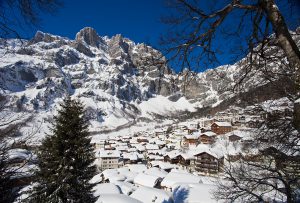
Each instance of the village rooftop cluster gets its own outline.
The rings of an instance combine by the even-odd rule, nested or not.
[[[213,198],[212,192],[216,187],[216,182],[222,175],[224,164],[229,160],[234,161],[239,159],[241,155],[250,157],[257,152],[255,149],[250,149],[244,147],[251,144],[253,140],[252,135],[261,119],[264,115],[254,115],[254,106],[244,109],[236,107],[218,113],[213,116],[207,115],[207,116],[196,120],[178,123],[132,134],[108,137],[100,136],[96,136],[91,140],[95,147],[96,157],[95,163],[99,171],[99,175],[95,176],[93,181],[102,183],[96,187],[102,202],[109,202],[112,193],[116,194],[115,198],[126,195],[142,202],[172,202],[184,198],[184,202],[216,202]],[[117,190],[118,187],[121,191]]]

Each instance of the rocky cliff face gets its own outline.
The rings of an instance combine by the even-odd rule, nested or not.
[[[78,98],[84,102],[88,110],[88,114],[95,126],[104,126],[110,124],[116,126],[125,124],[134,120],[141,116],[143,111],[139,105],[144,102],[159,95],[168,96],[173,95],[181,89],[175,82],[177,76],[166,64],[166,60],[160,52],[144,44],[137,44],[119,34],[111,38],[99,36],[93,28],[84,28],[78,32],[74,40],[45,33],[39,32],[29,41],[9,40],[1,44],[0,51],[3,56],[0,60],[0,91],[1,97],[5,98],[6,104],[14,111],[24,111],[38,115],[45,119],[53,114],[59,101],[68,94]]]
[[[105,44],[104,40],[100,37],[94,29],[90,27],[87,27],[79,31],[76,35],[75,41],[78,43],[85,43],[90,46],[100,48],[100,47],[105,45]]]
[[[127,101],[137,100],[135,99],[143,100],[148,98],[155,94],[169,95],[178,90],[173,84],[169,84],[169,81],[175,77],[171,70],[166,66],[164,58],[158,60],[159,64],[156,64],[156,58],[161,58],[162,55],[156,50],[143,44],[137,44],[119,35],[113,36],[110,40],[106,37],[100,37],[93,28],[84,28],[76,35],[76,39],[72,40],[40,32],[37,32],[33,39],[20,46],[9,46],[10,55],[6,55],[4,59],[2,57],[2,75],[8,75],[12,84],[9,84],[7,78],[1,78],[1,89],[10,91],[26,89],[26,85],[43,79],[62,78],[66,79],[70,82],[73,89],[90,86],[88,82],[92,81],[97,83],[97,88],[116,96]],[[12,58],[14,61],[7,62],[7,58]]]
[[[234,65],[221,67],[196,74],[186,70],[178,74],[174,73],[167,65],[165,57],[157,50],[144,44],[138,44],[120,35],[116,35],[111,38],[99,36],[94,29],[88,27],[79,31],[74,40],[41,32],[37,32],[33,39],[22,43],[18,40],[8,40],[6,44],[0,46],[0,51],[3,56],[0,60],[0,95],[8,100],[7,104],[16,107],[16,103],[24,111],[39,113],[52,111],[62,97],[67,94],[74,95],[84,101],[89,110],[89,115],[97,122],[102,123],[114,117],[117,121],[124,119],[128,122],[144,115],[145,105],[151,113],[151,108],[144,104],[149,100],[161,96],[168,99],[164,104],[156,104],[152,106],[166,105],[166,109],[179,101],[188,100],[180,110],[215,105],[235,95],[229,90],[243,69],[241,62]],[[250,79],[245,82],[247,89],[255,83]],[[183,106],[181,102],[177,107]],[[256,83],[261,81],[256,78]]]

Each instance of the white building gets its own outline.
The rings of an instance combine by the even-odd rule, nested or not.
[[[119,166],[120,152],[116,150],[100,150],[96,152],[96,163],[99,169],[101,170],[110,169],[119,168]]]

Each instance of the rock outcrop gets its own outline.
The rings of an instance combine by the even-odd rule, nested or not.
[[[98,48],[104,43],[100,36],[97,33],[93,28],[89,27],[85,27],[76,34],[76,38],[75,41],[78,42],[82,42],[86,43],[86,44],[94,47],[98,47]]]

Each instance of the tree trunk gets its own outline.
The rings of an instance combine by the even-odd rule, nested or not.
[[[267,14],[268,18],[272,24],[273,30],[275,32],[278,43],[286,55],[290,66],[294,69],[295,69],[295,74],[294,78],[296,91],[297,92],[296,99],[300,97],[300,51],[295,42],[292,38],[290,34],[287,26],[283,17],[274,1],[275,0],[260,0],[260,3],[265,13]],[[294,118],[296,119],[300,117],[299,112],[294,109]],[[300,123],[299,122],[295,122],[295,126],[299,131],[300,127]]]
[[[284,187],[285,185],[285,189],[286,199],[287,197],[286,202],[289,203],[293,203],[294,202],[292,194],[292,191],[290,186],[287,182],[283,181]]]

